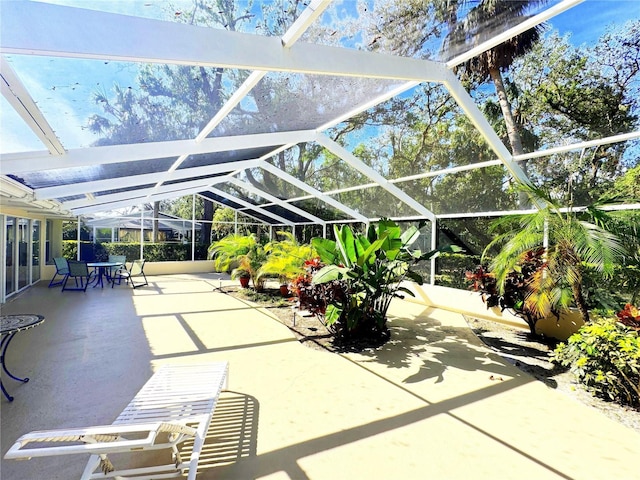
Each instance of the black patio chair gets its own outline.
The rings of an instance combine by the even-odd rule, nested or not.
[[[56,257],[53,259],[56,269],[56,271],[50,282],[48,286],[49,288],[62,285],[69,273],[68,263],[66,259],[62,257]],[[55,278],[59,276],[63,277],[57,281]]]
[[[94,279],[94,272],[89,272],[87,262],[81,261],[68,261],[69,271],[68,275],[65,277],[62,290],[65,291],[69,290],[76,291],[86,291],[88,286]],[[71,287],[67,287],[67,285],[69,278],[73,278],[75,282],[75,286]]]

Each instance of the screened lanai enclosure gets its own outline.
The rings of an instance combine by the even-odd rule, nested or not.
[[[543,187],[569,208],[580,208],[613,193],[624,193],[603,208],[637,209],[638,188],[631,175],[640,163],[640,3],[636,0],[364,0],[94,1],[54,0],[45,2],[1,1],[1,202],[6,278],[21,242],[34,252],[33,229],[57,220],[74,221],[81,227],[131,222],[134,216],[158,219],[159,211],[187,220],[194,230],[184,237],[208,245],[219,226],[251,225],[269,233],[283,228],[302,237],[330,234],[332,223],[368,224],[385,216],[400,222],[428,221],[430,246],[445,238],[477,254],[488,240],[487,219],[537,208],[516,189],[521,182]],[[217,223],[213,215],[222,206],[232,212]],[[50,241],[51,228],[36,234],[42,245]],[[38,261],[51,261],[46,244]],[[27,220],[24,233],[17,226]]]

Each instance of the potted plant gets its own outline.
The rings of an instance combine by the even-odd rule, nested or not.
[[[256,242],[249,250],[246,254],[241,255],[238,257],[239,265],[238,270],[245,273],[248,273],[252,283],[256,291],[263,291],[266,278],[260,271],[262,265],[266,262],[268,255],[264,247]]]
[[[264,280],[260,278],[258,272],[262,264],[266,259],[266,253],[263,246],[259,244],[254,234],[246,235],[242,235],[232,234],[212,244],[208,249],[209,257],[214,259],[214,266],[217,271],[223,271],[227,272],[231,269],[231,277],[235,279],[239,279],[243,287],[248,286],[249,280],[253,281],[254,287],[257,291],[261,290],[264,284]]]
[[[238,267],[240,262],[239,258],[243,255],[247,254],[252,247],[257,243],[256,239],[254,235],[245,235],[231,234],[211,244],[208,249],[208,254],[209,258],[214,260],[214,268],[219,272],[228,272]]]
[[[251,277],[249,273],[243,270],[244,269],[237,268],[232,271],[232,275],[231,275],[233,279],[239,279],[242,288],[248,288],[249,286],[250,281]]]

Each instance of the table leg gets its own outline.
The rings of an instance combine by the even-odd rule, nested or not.
[[[29,378],[19,378],[14,375],[7,369],[5,361],[7,348],[10,342],[17,332],[12,333],[3,337],[0,343],[0,347],[1,353],[0,358],[0,362],[5,373],[10,377],[15,380],[25,383],[29,381]],[[13,401],[13,397],[9,395],[3,384],[0,379],[0,386],[3,393],[8,400],[9,401]]]
[[[99,284],[103,289],[103,283],[104,267],[98,267],[97,272],[97,278],[95,283],[92,288],[96,288]]]
[[[94,267],[92,271],[91,273],[90,271],[90,276],[93,275],[90,280],[91,281],[87,280],[87,288],[89,285],[93,285],[94,289],[98,282],[98,271],[99,271],[97,267]]]

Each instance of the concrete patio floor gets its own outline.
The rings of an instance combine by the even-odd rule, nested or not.
[[[404,301],[393,302],[390,312],[392,340],[376,351],[341,356],[311,349],[299,343],[287,328],[271,317],[270,313],[215,290],[221,283],[216,274],[149,277],[150,285],[134,291],[124,286],[65,293],[42,282],[2,305],[2,313],[40,313],[46,317],[44,324],[16,336],[9,349],[6,362],[15,374],[32,378],[24,385],[3,376],[4,385],[15,398],[12,404],[1,398],[2,456],[19,436],[31,430],[110,424],[160,364],[228,360],[230,364],[230,391],[223,393],[211,425],[198,479],[452,479],[640,479],[640,435],[526,375],[490,351],[470,331],[461,315]],[[79,479],[87,457],[69,456],[17,461],[2,460],[0,475],[4,480]]]

